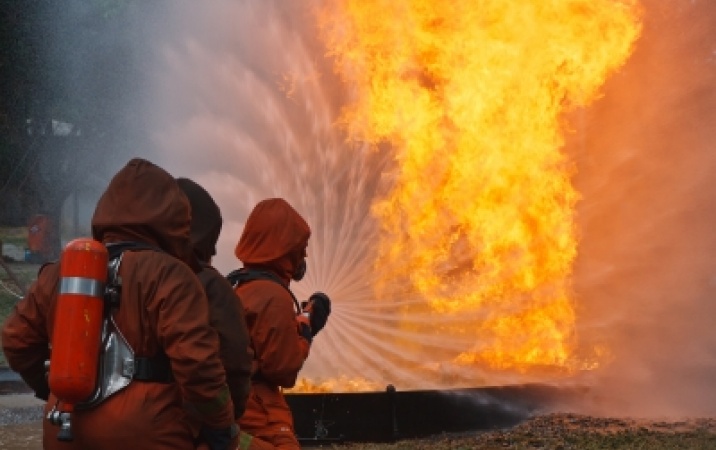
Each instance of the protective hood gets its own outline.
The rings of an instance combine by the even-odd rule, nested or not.
[[[254,207],[247,220],[242,234],[235,250],[235,254],[247,267],[258,266],[269,268],[286,280],[290,279],[303,255],[312,231],[306,222],[290,204],[281,198],[273,198],[261,201]]]
[[[163,169],[144,159],[134,158],[112,178],[109,185],[98,201],[92,220],[92,232],[93,238],[104,243],[131,241],[146,243],[155,246],[190,265],[194,270],[198,268],[192,250],[190,239],[190,206],[188,200],[172,176]]]
[[[208,263],[216,253],[216,246],[222,226],[223,222],[219,208],[211,196],[203,187],[191,180],[186,178],[177,178],[177,183],[189,200],[191,208],[191,240],[195,256],[203,263]]]

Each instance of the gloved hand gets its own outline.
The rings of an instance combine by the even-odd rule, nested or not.
[[[313,335],[310,324],[309,314],[306,313],[307,310],[303,307],[306,305],[302,305],[302,308],[304,308],[304,312],[296,316],[297,325],[298,329],[298,333],[310,344],[312,343]],[[303,302],[306,304],[308,302]]]
[[[325,326],[331,311],[331,300],[324,292],[316,292],[310,296],[305,310],[310,313],[310,323],[312,335],[314,336]]]
[[[40,363],[34,364],[31,369],[21,374],[22,377],[26,384],[34,390],[36,398],[47,401],[50,395],[50,391],[48,379],[49,375],[49,360],[42,363],[42,370],[39,366]]]
[[[200,440],[207,444],[210,450],[235,450],[238,446],[239,432],[239,428],[237,424],[232,424],[232,426],[227,428],[217,429],[211,428],[203,425],[200,430]]]

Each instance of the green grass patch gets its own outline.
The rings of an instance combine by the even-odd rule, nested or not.
[[[22,290],[28,288],[32,282],[36,279],[39,265],[22,262],[5,262],[6,267],[0,266],[0,324],[4,323],[6,318],[12,310],[17,301],[19,301],[22,294]],[[10,243],[22,248],[26,247],[27,237],[27,229],[24,227],[0,227],[0,240],[4,243]],[[0,349],[0,366],[6,365],[6,361]],[[16,278],[21,287],[16,283]],[[13,276],[8,273],[9,269]]]
[[[0,266],[0,324],[4,323],[6,318],[12,310],[14,306],[21,298],[21,288],[13,281],[13,277],[10,276],[5,268]],[[17,280],[22,284],[25,290],[36,278],[39,265],[35,264],[21,263],[6,263],[7,268],[9,268]],[[0,348],[0,367],[7,364]]]
[[[0,227],[0,241],[7,244],[12,244],[18,247],[23,249],[27,247],[28,243],[28,227]]]

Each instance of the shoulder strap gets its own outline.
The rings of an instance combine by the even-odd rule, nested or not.
[[[298,315],[301,311],[301,308],[297,299],[293,293],[282,281],[278,276],[271,272],[252,269],[241,268],[230,272],[226,277],[234,289],[243,284],[255,280],[267,280],[272,281],[282,286],[291,296],[294,302],[295,307]]]
[[[226,276],[227,280],[231,283],[234,288],[249,281],[260,279],[273,281],[285,287],[286,287],[278,276],[271,272],[252,269],[241,268],[233,271]]]
[[[141,242],[127,241],[123,241],[125,242],[120,242],[105,244],[109,254],[109,260],[111,261],[117,258],[125,251],[152,250],[162,252],[160,248]]]
[[[160,248],[141,242],[126,241],[106,244],[108,252],[108,277],[105,289],[105,299],[109,306],[108,311],[119,306],[119,300],[121,296],[121,290],[122,280],[118,275],[123,253],[126,251],[151,250],[162,252]]]
[[[142,242],[126,241],[107,244],[108,256],[108,278],[105,290],[105,300],[109,307],[105,309],[108,320],[112,309],[120,306],[122,281],[118,274],[124,252],[128,251],[151,250],[159,252],[164,252],[159,248]],[[134,356],[134,371],[132,378],[136,380],[166,383],[170,383],[174,380],[169,358],[161,347],[156,354],[150,357],[140,356]]]

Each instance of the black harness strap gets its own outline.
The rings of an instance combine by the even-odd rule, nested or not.
[[[247,282],[260,279],[274,281],[283,287],[291,296],[295,305],[297,314],[300,314],[301,308],[297,299],[291,290],[283,282],[277,275],[271,272],[252,269],[242,268],[233,271],[226,276],[227,279],[234,288]]]
[[[164,383],[170,383],[174,382],[173,371],[168,357],[163,351],[152,357],[134,357],[134,374],[132,378],[135,380],[142,381]]]
[[[108,251],[108,257],[110,261],[111,261],[117,258],[125,251],[150,250],[161,252],[164,252],[157,247],[142,242],[127,241],[112,243],[105,244]]]
[[[301,309],[297,299],[293,293],[282,281],[278,276],[271,272],[252,269],[242,268],[230,272],[226,277],[234,289],[243,284],[255,280],[268,280],[279,284],[290,294],[294,302],[295,307],[298,315],[301,311]],[[250,376],[253,383],[263,382],[267,382],[262,373],[259,371]]]
[[[108,303],[107,314],[111,314],[111,310],[115,307],[119,307],[119,301],[121,294],[121,288],[122,282],[117,272],[119,267],[118,260],[125,251],[151,250],[160,252],[164,252],[157,247],[141,242],[126,241],[124,242],[110,243],[106,245],[108,252],[109,267],[108,280],[105,294],[105,298]],[[173,372],[171,366],[170,360],[163,350],[159,350],[157,354],[151,357],[139,356],[134,356],[134,373],[132,377],[134,380],[150,382],[169,383],[174,382]]]

